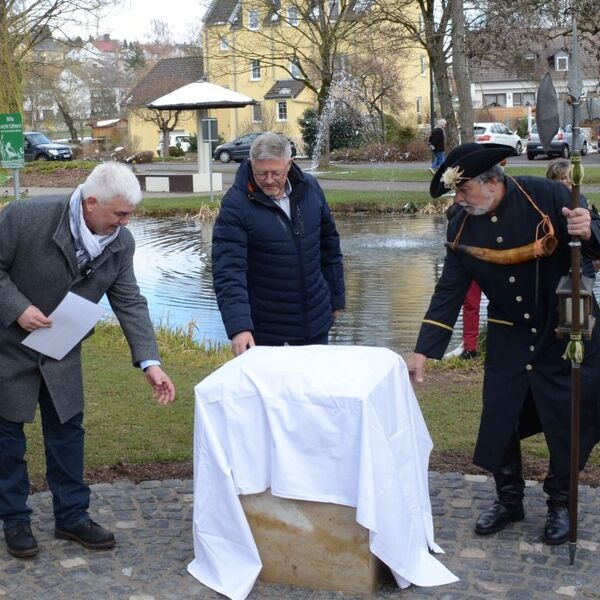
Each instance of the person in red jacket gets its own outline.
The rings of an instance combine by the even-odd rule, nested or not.
[[[463,308],[463,351],[459,357],[464,360],[469,360],[476,357],[478,353],[477,349],[479,330],[480,312],[481,290],[476,282],[472,281],[464,301]]]

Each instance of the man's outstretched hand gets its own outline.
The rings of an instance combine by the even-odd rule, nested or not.
[[[153,388],[155,398],[158,404],[167,405],[173,402],[175,398],[175,389],[173,384],[170,379],[159,365],[153,365],[144,370],[144,376]]]
[[[406,360],[406,364],[409,372],[410,378],[413,383],[422,383],[424,380],[424,376],[426,365],[426,361],[427,359],[425,355],[416,353],[411,353]]]

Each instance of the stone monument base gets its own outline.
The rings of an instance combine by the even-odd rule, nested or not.
[[[386,567],[369,550],[369,531],[356,523],[356,508],[333,504],[286,499],[273,496],[269,491],[260,494],[241,495],[240,499],[255,540],[264,567],[258,577],[261,581],[314,589],[340,591],[344,593],[370,595],[374,593]]]

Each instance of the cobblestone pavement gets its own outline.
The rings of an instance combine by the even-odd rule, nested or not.
[[[54,539],[49,492],[34,494],[30,503],[34,511],[32,525],[40,547],[39,556],[29,560],[12,559],[0,546],[0,600],[106,599],[131,600],[216,600],[224,597],[198,583],[185,569],[193,554],[192,537],[192,481],[146,481],[137,485],[124,483],[92,485],[92,517],[115,532],[118,546],[108,551],[89,551],[76,543]],[[494,499],[493,483],[489,478],[451,473],[443,474],[431,472],[430,489],[437,541],[447,553],[437,557],[460,578],[460,582],[440,587],[399,589],[390,582],[381,585],[376,595],[377,600],[397,598],[413,599],[432,598],[443,600],[508,599],[547,600],[553,598],[600,599],[600,491],[584,486],[580,488],[579,541],[575,564],[570,567],[567,546],[550,547],[540,542],[546,508],[540,484],[528,483],[526,491],[526,519],[484,539],[473,534],[473,522],[480,510]],[[293,600],[349,600],[351,596],[337,592],[324,592],[257,583],[248,600],[270,599]]]

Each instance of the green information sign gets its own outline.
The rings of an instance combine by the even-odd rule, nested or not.
[[[15,169],[22,168],[24,164],[23,132],[22,117],[20,113],[0,113],[0,166],[6,168]]]

